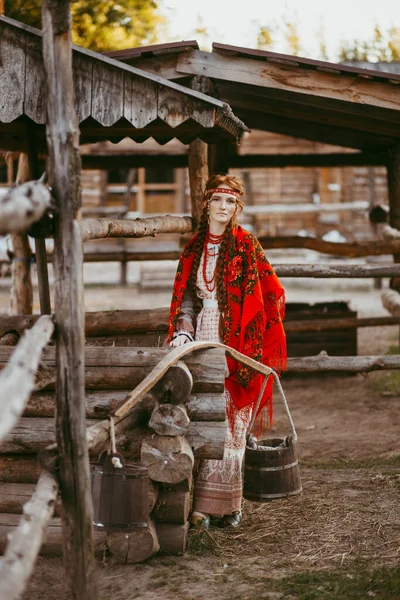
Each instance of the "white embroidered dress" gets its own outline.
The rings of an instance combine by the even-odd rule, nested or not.
[[[246,432],[251,416],[251,407],[237,410],[227,389],[225,388],[226,399],[228,412],[236,411],[233,432],[229,424],[226,440],[223,460],[201,460],[195,483],[193,503],[193,510],[218,516],[229,515],[241,509],[242,501],[242,465],[245,448]],[[220,316],[215,289],[210,292],[204,282],[203,273],[204,253],[202,254],[197,276],[198,296],[203,300],[203,307],[197,317],[195,340],[200,341],[220,341],[218,329]],[[206,277],[209,282],[214,275],[218,256],[219,245],[208,244],[208,252],[206,270]],[[185,305],[190,310],[187,299],[182,307],[183,319],[191,320],[191,315],[185,315]]]

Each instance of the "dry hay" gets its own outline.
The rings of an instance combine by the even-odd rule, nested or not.
[[[398,498],[400,487],[400,472],[396,469],[358,469],[324,470],[308,469],[302,471],[303,494],[291,498],[262,504],[245,501],[243,525],[240,529],[227,531],[214,528],[201,540],[191,540],[189,552],[202,554],[213,553],[227,560],[239,563],[253,557],[264,557],[270,576],[282,576],[290,572],[297,572],[312,569],[329,570],[344,566],[354,560],[372,563],[374,567],[396,565],[400,556],[400,512]]]

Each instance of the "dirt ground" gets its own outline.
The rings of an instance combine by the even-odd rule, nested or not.
[[[204,600],[215,597],[223,600],[270,599],[400,599],[400,510],[399,506],[400,476],[399,426],[400,422],[400,383],[396,380],[397,373],[374,373],[367,376],[325,376],[302,378],[283,378],[283,384],[297,429],[303,491],[300,496],[265,504],[245,502],[242,528],[232,531],[213,529],[202,538],[192,539],[185,557],[156,556],[144,564],[123,567],[114,565],[109,558],[97,564],[101,600],[157,600],[161,599]],[[351,306],[362,316],[386,314],[381,307],[378,291],[373,289],[371,282],[360,284],[344,281],[334,285],[324,282],[287,285],[288,299],[292,301],[351,300]],[[168,305],[169,291],[139,294],[134,287],[123,290],[114,285],[109,288],[92,286],[86,290],[86,307],[93,309]],[[68,597],[61,559],[39,559],[24,600],[62,600]],[[398,327],[362,328],[358,334],[359,354],[383,354],[399,341]],[[280,404],[276,403],[274,430],[284,434],[288,429]]]

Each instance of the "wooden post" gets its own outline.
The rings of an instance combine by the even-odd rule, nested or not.
[[[199,138],[189,144],[188,159],[189,181],[190,185],[191,203],[191,211],[193,222],[193,229],[196,229],[201,215],[201,204],[206,182],[209,176],[208,163],[208,145]],[[192,80],[191,88],[208,95],[212,95],[213,85],[210,79],[204,76],[195,76]]]
[[[5,159],[7,170],[7,184],[8,186],[12,186],[14,182],[14,156],[12,152],[10,152],[6,154]]]
[[[11,233],[11,240],[14,254],[11,269],[12,279],[11,303],[13,312],[17,314],[32,314],[32,307],[33,301],[31,271],[30,266],[32,254],[27,234],[25,233]],[[21,184],[30,180],[30,171],[27,153],[21,153],[18,160],[18,168],[16,180],[16,184]]]
[[[400,146],[391,148],[389,154],[389,158],[387,168],[388,186],[390,213],[390,217],[389,224],[400,231]]]
[[[84,337],[83,256],[80,226],[77,220],[77,213],[80,207],[80,174],[79,133],[73,95],[70,0],[44,0],[42,4],[43,55],[47,92],[47,124],[46,128],[52,188],[57,208],[54,231],[55,307],[57,338],[56,439],[60,458],[59,473],[62,507],[64,561],[71,598],[78,600],[85,598],[97,599],[97,585],[95,573],[93,530],[93,509],[89,481],[89,461],[86,435],[84,373]]]
[[[387,167],[388,189],[389,199],[389,222],[390,226],[400,231],[400,145],[390,149]],[[396,277],[390,280],[390,287],[400,293],[400,278]],[[400,254],[394,254],[393,259],[395,263],[400,263]],[[400,330],[399,332],[399,339],[400,337]]]
[[[41,314],[51,314],[51,306],[49,282],[48,276],[47,255],[45,239],[44,237],[42,238],[35,238],[36,270],[37,268],[38,286],[39,298]],[[29,128],[28,137],[28,149],[29,147],[28,159],[31,176],[35,179],[38,179],[41,175],[39,168],[39,162],[36,149],[37,145],[36,137],[33,128]]]

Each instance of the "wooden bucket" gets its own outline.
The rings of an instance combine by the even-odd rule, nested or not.
[[[273,438],[260,440],[256,448],[246,447],[245,456],[244,479],[244,498],[257,502],[266,502],[299,494],[302,490],[298,461],[296,456],[295,445],[290,437],[286,438]]]
[[[260,404],[268,379],[268,375],[265,376],[264,382],[252,416],[248,431],[244,463],[244,486],[243,495],[246,499],[258,502],[266,502],[299,494],[302,490],[298,462],[295,450],[295,444],[297,440],[297,435],[286,398],[277,373],[270,369],[285,409],[292,432],[292,435],[285,438],[274,438],[264,439],[258,442],[251,433]]]
[[[148,499],[148,479],[147,468],[139,465],[126,466],[123,457],[117,453],[110,453],[102,457],[99,464],[90,465],[91,477],[91,485],[94,513],[94,529],[111,532],[124,530],[128,531],[134,528],[147,526],[149,516]],[[115,468],[112,459],[117,457],[122,464],[122,468]]]

